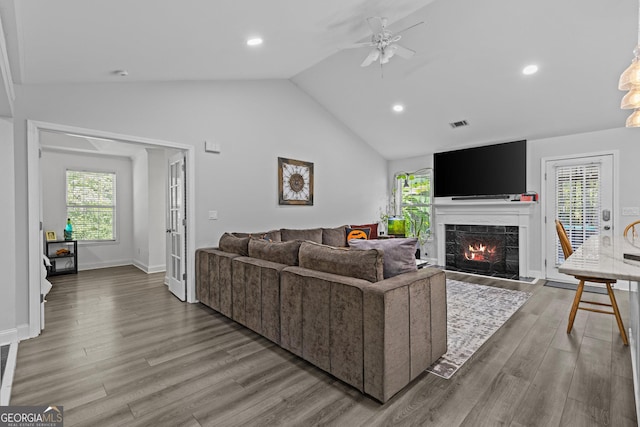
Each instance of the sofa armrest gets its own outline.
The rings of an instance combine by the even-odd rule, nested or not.
[[[232,268],[231,261],[241,255],[222,251],[217,248],[207,248],[196,250],[196,286],[198,290],[197,297],[201,302],[228,317],[232,318]],[[208,294],[206,290],[208,287]]]
[[[446,352],[446,325],[447,319],[445,275],[443,271],[432,268],[427,268],[407,273],[368,285],[363,289],[364,361],[364,391],[384,403],[412,380],[421,374],[434,362]]]
[[[298,267],[288,267],[281,271],[281,346],[363,392],[363,290],[370,282],[360,279]]]

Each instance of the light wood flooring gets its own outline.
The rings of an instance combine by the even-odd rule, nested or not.
[[[145,274],[133,267],[121,267],[56,277],[46,305],[46,328],[40,336],[20,343],[11,401],[13,405],[64,405],[65,425],[187,426],[270,425],[310,426],[315,425],[364,426],[413,425],[444,426],[527,426],[531,425],[572,426],[604,425],[637,426],[629,348],[622,345],[613,316],[579,311],[572,335],[565,332],[573,291],[452,274],[453,279],[535,292],[531,298],[449,381],[425,373],[383,406],[254,333],[202,305],[181,303],[163,285],[163,274]],[[628,294],[616,291],[624,320],[628,323]]]

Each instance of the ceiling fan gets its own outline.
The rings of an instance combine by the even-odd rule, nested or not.
[[[365,67],[377,61],[382,65],[388,63],[390,58],[396,55],[409,60],[416,52],[415,51],[402,46],[396,43],[402,38],[401,33],[425,22],[420,22],[410,26],[396,33],[394,33],[386,29],[387,22],[387,18],[381,17],[368,17],[367,21],[372,31],[371,39],[369,42],[357,43],[347,48],[374,47],[361,64],[361,67]]]

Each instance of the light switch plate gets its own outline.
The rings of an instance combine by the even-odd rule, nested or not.
[[[205,152],[217,153],[221,153],[221,148],[219,143],[215,143],[214,141],[205,140]]]
[[[623,207],[622,210],[622,215],[625,216],[640,216],[640,207]]]

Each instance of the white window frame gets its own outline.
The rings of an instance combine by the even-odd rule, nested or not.
[[[65,196],[66,218],[70,218],[69,210],[74,208],[95,209],[111,209],[113,213],[112,224],[112,238],[108,239],[77,239],[77,232],[78,224],[74,224],[72,219],[72,225],[74,228],[74,240],[78,240],[79,243],[90,243],[113,242],[117,242],[117,175],[114,171],[92,170],[67,169],[65,173]],[[70,172],[88,174],[92,174],[111,175],[113,178],[113,204],[102,204],[98,205],[94,204],[69,204],[69,184],[68,173]]]
[[[417,207],[425,207],[429,216],[429,223],[428,236],[426,240],[432,239],[433,223],[432,207],[433,201],[433,180],[432,171],[430,168],[422,169],[413,172],[399,172],[395,174],[396,180],[395,184],[396,202],[397,210],[396,208],[395,216],[404,217],[404,208],[408,206]],[[411,181],[411,176],[416,177],[427,177],[430,183],[429,190],[429,203],[423,204],[405,204],[403,198],[403,190],[405,183]],[[409,229],[408,226],[406,226],[407,233]]]

